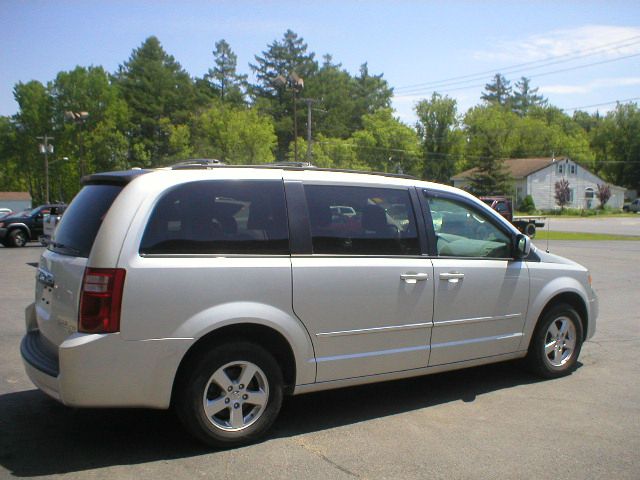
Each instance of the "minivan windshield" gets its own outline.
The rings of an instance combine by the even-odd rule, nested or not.
[[[111,205],[122,189],[123,185],[109,185],[100,184],[85,186],[78,194],[65,212],[54,234],[54,239],[48,246],[49,250],[65,255],[88,257],[103,219]]]

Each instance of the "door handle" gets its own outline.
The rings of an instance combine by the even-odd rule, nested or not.
[[[456,272],[451,272],[447,273],[440,273],[439,276],[440,280],[446,280],[450,283],[458,283],[459,281],[460,280],[464,278],[464,273]]]
[[[428,280],[429,276],[427,273],[406,273],[400,275],[400,278],[409,284],[414,284],[418,282],[416,281],[423,281]]]

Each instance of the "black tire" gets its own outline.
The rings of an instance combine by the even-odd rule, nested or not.
[[[23,230],[19,229],[13,229],[9,234],[9,240],[8,244],[12,247],[24,247],[29,239],[27,234]]]
[[[280,367],[271,354],[259,346],[248,342],[242,341],[220,345],[199,356],[185,369],[184,378],[179,379],[175,400],[175,410],[185,428],[198,439],[211,446],[218,448],[230,448],[254,442],[264,435],[276,420],[281,407],[283,395],[283,379]],[[213,377],[224,371],[227,380],[232,380],[232,391],[224,391]],[[252,365],[243,371],[254,367],[258,369],[247,385],[241,384],[242,374],[241,365]],[[222,409],[209,415],[205,411],[205,401]],[[261,407],[252,403],[253,396],[267,399]],[[232,424],[234,419],[242,418],[241,428],[234,428]]]
[[[526,225],[524,229],[524,233],[531,238],[535,238],[536,232],[536,227],[534,223],[530,223]]]
[[[573,307],[566,304],[558,304],[546,312],[536,326],[526,359],[527,366],[534,373],[544,378],[558,378],[569,374],[575,370],[583,341],[583,329],[580,317]],[[566,334],[562,336],[562,329],[566,327]]]

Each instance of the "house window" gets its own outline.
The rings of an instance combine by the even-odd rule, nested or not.
[[[585,190],[585,198],[588,199],[594,199],[595,197],[595,192],[593,188],[591,187],[587,187]]]
[[[577,165],[575,164],[570,164],[569,167],[569,172],[571,175],[575,175],[577,171]]]
[[[557,173],[559,174],[563,174],[564,170],[563,167],[565,166],[561,163],[558,163],[557,166]]]
[[[571,188],[569,190],[569,204],[573,204],[574,202],[575,194],[574,196],[575,189]]]

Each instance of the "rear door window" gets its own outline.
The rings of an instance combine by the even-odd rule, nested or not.
[[[141,255],[206,254],[267,254],[276,255],[289,254],[289,239],[283,182],[275,180],[266,181],[214,180],[193,182],[180,185],[166,192],[155,206],[145,230],[140,249]]]
[[[313,254],[372,255],[390,256],[395,255],[419,255],[420,251],[415,218],[408,190],[371,187],[320,185],[305,185],[305,192],[309,213],[312,238]]]
[[[80,191],[66,211],[55,232],[55,241],[49,244],[48,248],[57,253],[82,257],[88,257],[101,224],[109,208],[122,189],[123,185],[87,185]]]

